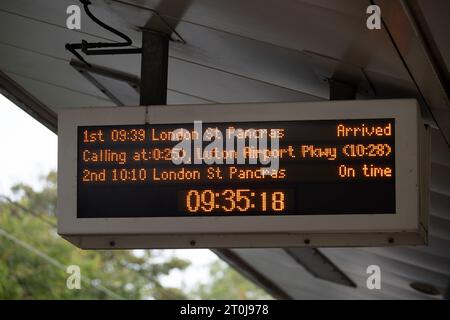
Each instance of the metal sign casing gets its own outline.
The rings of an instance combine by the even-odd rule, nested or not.
[[[61,109],[58,114],[59,156],[58,165],[58,233],[78,247],[91,249],[120,248],[190,248],[245,247],[352,246],[377,246],[401,244],[414,245],[426,243],[427,226],[429,161],[428,132],[422,122],[417,102],[413,100],[357,100],[347,101],[203,105],[158,106],[145,107]],[[333,120],[349,120],[354,119],[363,120],[380,119],[392,119],[395,130],[395,140],[392,145],[395,150],[394,178],[395,186],[395,213],[380,212],[368,214],[328,214],[252,215],[230,215],[172,216],[162,213],[157,216],[111,216],[82,218],[77,214],[79,173],[79,128],[84,127],[186,124],[200,120],[206,123],[232,123],[238,127],[240,123],[254,123],[255,127],[263,128],[265,123],[282,123],[290,121]],[[366,201],[378,201],[375,197]],[[110,194],[114,198],[120,195]]]

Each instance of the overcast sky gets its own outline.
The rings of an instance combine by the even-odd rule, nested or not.
[[[39,186],[39,177],[44,174],[57,167],[57,136],[35,120],[0,94],[0,183],[0,193],[10,195],[10,187],[14,184],[20,182],[25,182],[30,184],[35,187]]]
[[[15,184],[21,182],[27,183],[37,189],[40,187],[39,178],[50,171],[57,169],[57,136],[3,96],[0,93],[0,194],[11,196],[10,188]],[[192,265],[187,272],[175,272],[163,279],[164,284],[172,286],[179,286],[183,282],[188,286],[192,286],[198,281],[206,282],[208,278],[206,265],[217,258],[210,250],[175,250],[176,255],[192,261]],[[170,254],[174,251],[170,250],[166,254]]]

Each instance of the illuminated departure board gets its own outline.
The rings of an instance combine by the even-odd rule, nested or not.
[[[413,99],[250,103],[193,105],[61,108],[58,112],[58,198],[57,202],[58,234],[80,248],[93,249],[199,248],[274,248],[312,246],[317,247],[417,245],[427,243],[430,161],[428,126],[423,123],[418,102]]]
[[[358,214],[396,214],[395,143],[396,121],[392,118],[372,119],[344,119],[322,120],[202,123],[200,129],[193,123],[169,124],[77,126],[78,147],[77,156],[77,218],[185,217],[230,216],[272,216]]]

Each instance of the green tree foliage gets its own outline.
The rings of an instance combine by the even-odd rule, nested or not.
[[[191,292],[192,296],[201,299],[234,300],[237,299],[243,300],[250,299],[271,299],[273,298],[260,288],[248,280],[235,270],[227,265],[222,260],[216,260],[209,266],[210,280],[208,283],[203,283],[201,284]]]
[[[187,297],[179,289],[163,287],[160,282],[160,276],[169,274],[173,270],[183,270],[188,266],[188,262],[172,256],[162,260],[157,251],[142,250],[138,252],[129,250],[105,251],[90,251],[78,249],[58,236],[55,229],[56,185],[56,173],[52,172],[45,178],[42,190],[37,191],[27,185],[19,184],[13,188],[17,201],[13,202],[0,198],[0,299],[116,299],[120,298],[131,299],[151,298],[156,299],[182,299]],[[82,279],[80,290],[67,288],[66,281],[70,274],[65,272],[68,265],[76,265],[80,267]]]

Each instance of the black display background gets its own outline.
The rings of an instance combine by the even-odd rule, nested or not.
[[[174,183],[157,185],[153,183],[106,183],[90,184],[82,182],[80,177],[83,169],[111,168],[112,164],[87,164],[82,162],[81,150],[95,148],[127,149],[140,147],[173,146],[178,142],[159,142],[155,144],[148,140],[144,143],[128,142],[112,142],[85,144],[82,138],[83,130],[103,129],[106,133],[113,129],[145,128],[148,133],[151,128],[170,130],[182,127],[188,129],[193,129],[193,124],[186,125],[180,124],[166,125],[131,125],[78,127],[77,218],[128,217],[188,217],[272,215],[339,214],[366,214],[395,213],[395,152],[391,156],[384,158],[360,158],[335,161],[320,159],[308,160],[302,159],[280,160],[280,169],[284,166],[297,166],[300,170],[304,165],[312,166],[312,172],[316,167],[315,174],[310,176],[292,177],[292,171],[288,181],[246,181],[232,182],[228,181],[209,183],[207,181]],[[365,119],[363,120],[327,120],[245,123],[232,123],[203,124],[203,131],[208,126],[216,126],[222,130],[231,125],[241,129],[256,128],[286,128],[286,137],[280,140],[280,147],[290,144],[296,146],[308,143],[337,146],[347,143],[389,143],[395,151],[395,131],[394,119]],[[190,189],[250,189],[260,191],[277,189],[287,191],[288,199],[287,209],[281,213],[269,211],[263,212],[225,212],[199,213],[193,214],[179,209],[179,192]],[[338,164],[355,165],[363,163],[390,166],[393,170],[393,177],[389,179],[374,179],[336,180],[335,176],[331,177],[328,172]],[[355,138],[356,137],[336,138],[336,125],[341,123],[349,126],[363,123],[367,126],[379,125],[384,126],[391,122],[393,132],[392,136]],[[182,166],[176,166],[169,162],[145,164],[146,168],[153,167],[178,169]],[[197,165],[183,165],[189,169],[206,168],[207,164]],[[124,166],[113,167],[138,167],[129,163]],[[238,167],[250,167],[247,165],[238,165]],[[260,168],[258,163],[254,168]],[[205,146],[210,142],[204,142]]]

